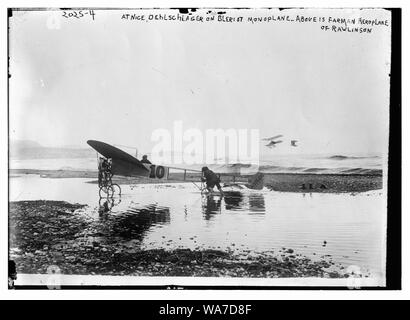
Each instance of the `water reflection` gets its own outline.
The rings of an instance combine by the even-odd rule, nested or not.
[[[249,197],[249,208],[251,213],[265,213],[265,202],[263,194],[250,194]]]
[[[209,195],[205,195],[204,197],[203,195],[202,209],[203,215],[205,220],[210,220],[213,215],[221,213],[221,208],[222,196],[219,195],[215,196]]]
[[[170,223],[170,211],[168,207],[164,207],[152,204],[141,207],[129,206],[126,210],[115,213],[110,212],[113,207],[121,202],[121,199],[104,198],[100,199],[99,216],[101,231],[108,241],[109,240],[117,241],[119,237],[122,240],[135,240],[142,241],[147,232],[153,227],[156,227]]]
[[[240,209],[244,206],[242,204],[243,200],[243,196],[241,192],[237,191],[226,191],[224,195],[225,206],[226,210],[231,210]]]
[[[224,207],[226,211],[245,211],[251,214],[257,213],[261,214],[265,214],[265,204],[264,195],[259,193],[245,194],[239,191],[225,191],[223,197],[218,195],[204,196],[202,204],[202,209],[203,215],[205,220],[210,220],[214,216],[221,213],[222,209],[222,202],[224,202]]]
[[[118,206],[121,202],[121,197],[116,198],[112,197],[106,197],[108,198],[100,197],[99,202],[99,206],[98,211],[100,216],[109,212],[113,209],[114,206]]]

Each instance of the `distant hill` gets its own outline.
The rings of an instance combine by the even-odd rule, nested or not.
[[[15,159],[45,159],[68,158],[88,158],[95,157],[95,151],[90,148],[66,147],[45,147],[38,143],[34,141],[30,140],[15,140],[10,142],[9,146],[10,154],[10,158]]]
[[[14,140],[10,141],[10,145],[13,145],[14,148],[40,148],[43,146],[38,143],[38,142],[31,140]]]

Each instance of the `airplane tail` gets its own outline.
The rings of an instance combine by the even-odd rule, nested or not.
[[[249,188],[252,189],[259,190],[263,189],[264,183],[264,174],[260,172],[257,172],[256,174],[250,177],[249,176],[248,183],[245,185]]]

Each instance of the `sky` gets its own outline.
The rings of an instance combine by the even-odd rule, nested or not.
[[[329,153],[340,154],[384,152],[387,148],[388,130],[390,52],[390,27],[374,26],[370,34],[322,31],[321,26],[332,23],[249,23],[161,21],[128,21],[121,18],[124,13],[134,13],[148,15],[154,11],[128,10],[95,10],[95,17],[64,18],[61,11],[15,11],[10,21],[9,46],[10,65],[9,96],[10,140],[34,140],[45,146],[86,146],[86,140],[92,139],[135,147],[148,154],[155,144],[151,139],[153,131],[162,128],[172,131],[175,121],[182,121],[184,130],[194,128],[204,132],[208,129],[258,129],[261,138],[282,134],[284,143],[273,149],[267,149],[260,140],[261,153]],[[389,12],[382,10],[260,10],[225,10],[227,16],[251,16],[266,17],[274,15],[342,17],[390,20]],[[177,10],[159,10],[163,14],[178,14]],[[193,14],[205,17],[208,10],[199,10]],[[299,141],[297,149],[290,146],[291,138]]]

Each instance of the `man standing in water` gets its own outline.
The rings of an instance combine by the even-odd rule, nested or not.
[[[207,167],[203,167],[202,170],[202,175],[203,175],[201,179],[204,182],[206,182],[206,187],[209,192],[212,192],[215,185],[217,187],[221,194],[223,194],[222,187],[221,189],[220,182],[220,178],[211,170]]]

